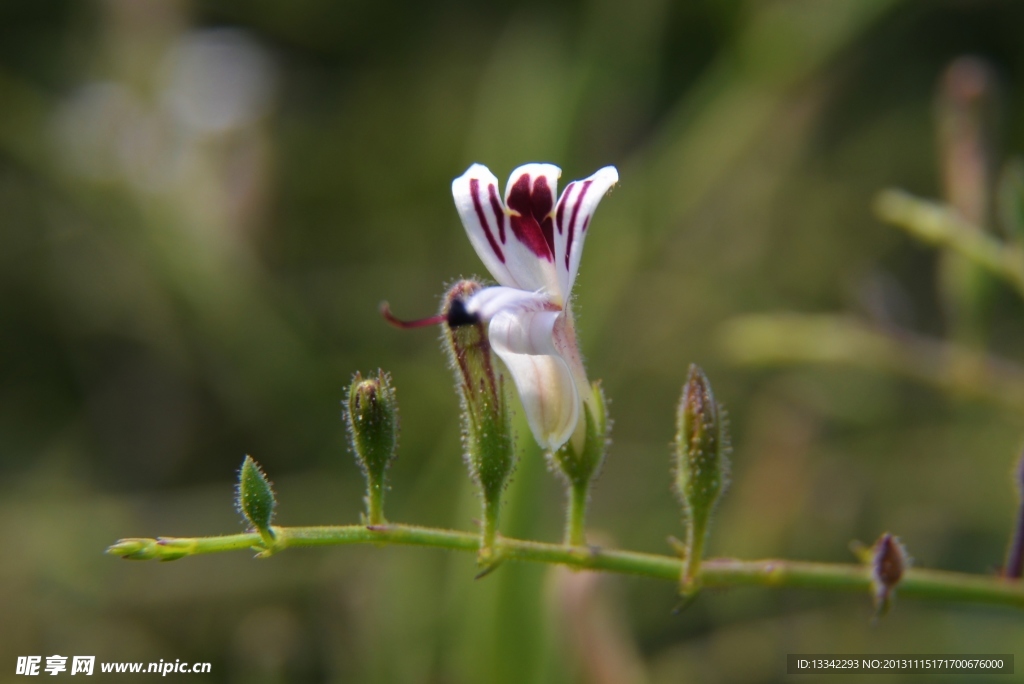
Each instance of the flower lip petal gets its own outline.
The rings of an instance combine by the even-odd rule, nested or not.
[[[507,367],[517,388],[531,432],[542,447],[553,450],[562,446],[574,432],[580,416],[580,399],[573,376],[563,358],[553,351],[552,329],[561,313],[552,311],[514,312],[505,310],[496,315],[491,322],[488,334],[492,347]]]

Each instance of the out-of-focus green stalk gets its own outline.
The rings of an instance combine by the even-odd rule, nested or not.
[[[391,544],[433,547],[466,552],[479,552],[481,537],[475,533],[397,524],[376,526],[272,527],[274,542],[268,546],[258,533],[190,538],[124,539],[111,546],[107,553],[129,559],[173,560],[187,556],[252,548],[263,558],[290,547],[324,546],[360,544]],[[869,565],[816,563],[784,560],[761,560],[707,559],[701,566],[699,574],[702,586],[723,588],[745,586],[872,592],[872,573]],[[580,547],[500,537],[496,543],[505,559],[564,565],[575,568],[644,576],[676,582],[683,567],[677,557],[593,547]],[[935,570],[910,569],[899,583],[899,596],[935,600],[995,604],[1024,609],[1024,582]]]
[[[886,190],[879,194],[875,202],[875,211],[882,220],[902,228],[915,237],[929,244],[953,250],[1007,282],[1024,298],[1024,252],[1016,246],[1007,244],[971,225],[945,206],[917,198],[905,192],[897,190]]]
[[[776,365],[802,363],[831,363],[871,369],[914,379],[953,393],[992,401],[1024,415],[1024,369],[1015,363],[956,344],[874,326],[850,316],[787,314],[755,314],[736,317],[727,321],[718,333],[725,354],[735,362],[752,365]]]

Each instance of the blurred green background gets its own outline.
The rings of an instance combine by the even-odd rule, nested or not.
[[[875,627],[869,597],[765,590],[708,593],[678,616],[671,584],[510,565],[476,582],[472,557],[410,547],[298,550],[257,562],[244,552],[164,564],[118,562],[101,551],[120,536],[227,534],[242,529],[231,489],[244,453],[260,460],[278,488],[280,524],[355,523],[361,506],[361,477],[345,445],[340,401],[353,371],[391,370],[402,407],[402,438],[386,509],[391,520],[472,529],[478,506],[461,461],[456,396],[434,331],[394,331],[378,317],[381,299],[409,319],[435,312],[445,284],[462,275],[486,275],[453,210],[449,181],[478,160],[502,178],[520,162],[552,161],[569,181],[615,163],[622,180],[598,210],[576,287],[579,334],[591,378],[603,378],[615,423],[609,460],[592,496],[592,539],[661,554],[681,528],[668,474],[675,405],[689,362],[701,363],[731,414],[734,480],[713,527],[709,554],[851,562],[850,540],[870,542],[886,529],[902,537],[917,565],[991,574],[1001,565],[1017,502],[1008,473],[1024,440],[1024,416],[880,373],[837,367],[754,368],[732,363],[717,334],[722,322],[748,312],[849,312],[939,338],[951,334],[937,283],[939,255],[872,217],[873,194],[892,184],[929,197],[944,197],[940,81],[954,59],[974,54],[989,78],[988,167],[1024,149],[1024,4],[1007,0],[567,0],[562,2],[134,0],[92,2],[9,0],[0,6],[0,661],[6,682],[18,655],[96,655],[99,661],[210,660],[214,671],[197,682],[783,682],[786,653],[1023,653],[1024,624],[1019,611],[902,601]],[[556,541],[563,525],[561,491],[526,434],[502,526],[507,534]],[[1024,358],[1024,306],[997,284],[984,292],[984,344],[1007,358]]]

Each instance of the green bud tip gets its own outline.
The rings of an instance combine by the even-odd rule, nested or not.
[[[871,555],[871,570],[875,604],[879,616],[884,615],[888,610],[893,592],[910,565],[911,560],[900,540],[889,533],[885,533],[876,542],[872,548]]]
[[[730,447],[724,410],[716,402],[709,380],[697,365],[691,364],[678,409],[677,420],[675,471],[675,490],[684,510],[687,531],[684,570],[684,585],[692,582],[699,567],[711,514],[727,486],[729,469],[728,455]]]
[[[247,455],[241,467],[237,492],[237,507],[252,527],[261,533],[264,538],[271,537],[270,526],[273,517],[276,501],[271,484],[259,466],[251,457]]]
[[[728,455],[730,447],[724,410],[716,403],[709,381],[697,365],[691,364],[677,414],[676,457],[676,490],[689,516],[707,517],[728,484]]]
[[[352,449],[367,480],[367,494],[365,499],[367,510],[367,522],[372,525],[384,523],[383,500],[386,487],[386,472],[396,454],[399,426],[398,408],[396,394],[389,375],[379,369],[376,374],[365,379],[357,371],[351,383],[345,412]]]
[[[129,560],[147,560],[155,558],[158,553],[157,544],[155,539],[138,538],[127,538],[119,540],[107,549],[108,554],[120,557]]]
[[[596,380],[591,385],[591,395],[584,400],[580,426],[584,432],[582,440],[570,439],[557,450],[550,454],[552,464],[570,486],[586,488],[599,472],[610,444],[610,422],[607,415],[607,404],[600,381]]]
[[[158,559],[162,561],[171,561],[190,555],[192,548],[192,540],[185,540],[161,537],[156,539],[148,538],[128,538],[119,540],[105,551],[109,554],[117,556],[127,560],[147,560]]]
[[[346,409],[346,417],[353,450],[360,465],[369,477],[382,480],[385,472],[396,454],[399,426],[399,421],[396,394],[389,375],[379,369],[375,375],[364,379],[358,371],[351,381]]]

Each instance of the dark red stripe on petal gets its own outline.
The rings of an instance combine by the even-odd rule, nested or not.
[[[551,214],[554,207],[554,196],[546,177],[542,176],[535,181],[531,195],[532,212],[534,217],[539,223],[546,242],[553,255],[554,253],[554,228]]]
[[[506,214],[498,197],[495,185],[489,183],[488,189],[491,208],[495,216],[498,227],[500,243],[504,245],[506,241],[505,224]]]
[[[565,256],[565,266],[568,271],[570,268],[570,257],[575,234],[575,227],[580,207],[587,192],[593,181],[588,180],[584,181],[581,189],[573,204],[573,208],[568,228]],[[585,227],[589,217],[584,220],[584,226],[581,232],[585,231]]]
[[[545,178],[540,178],[531,190],[530,175],[524,173],[510,189],[507,202],[508,206],[518,214],[510,217],[510,224],[514,236],[534,254],[539,257],[550,261],[554,260],[553,229],[550,216],[552,205],[552,195]]]
[[[481,225],[489,244],[499,261],[504,264],[505,258],[499,245],[495,240],[483,210],[480,199],[479,179],[470,179],[470,188],[477,217]]]
[[[575,185],[575,182],[571,182],[563,191],[561,199],[558,204],[556,212],[555,224],[558,230],[559,234],[563,234],[564,225],[563,221],[564,211],[566,201]]]
[[[570,221],[570,230],[574,229],[580,207],[588,190],[592,183],[592,180],[585,180],[583,184],[582,188],[574,203]]]

